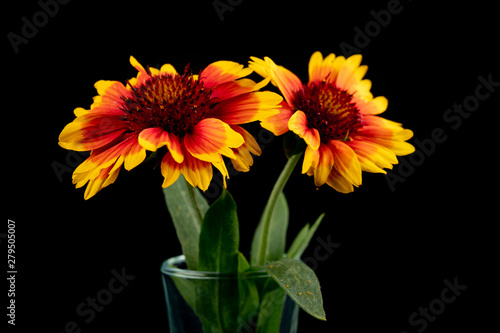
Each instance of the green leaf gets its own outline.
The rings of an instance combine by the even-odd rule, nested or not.
[[[213,203],[207,211],[202,224],[199,243],[199,255],[198,270],[203,271],[236,274],[238,273],[239,239],[239,229],[235,203],[228,191],[224,190],[220,197]],[[235,332],[238,324],[237,320],[239,311],[238,283],[237,279],[198,280],[197,286],[196,312],[201,319],[206,332]]]
[[[283,258],[282,259],[268,263],[264,268],[278,284],[302,309],[314,317],[321,320],[327,320],[323,306],[323,301],[319,282],[314,271],[301,261],[297,259]]]
[[[323,218],[325,214],[321,214],[315,222],[311,228],[309,223],[304,226],[298,234],[295,239],[292,243],[287,253],[289,258],[299,259],[309,244],[312,238]]]
[[[244,255],[240,252],[238,252],[238,272],[241,273],[246,271],[250,269],[250,265]]]
[[[199,257],[198,270],[225,273],[236,273],[238,268],[239,229],[236,204],[228,191],[224,190],[221,195],[210,207],[207,211],[202,224],[199,242]]]
[[[198,250],[199,236],[204,215],[209,207],[208,203],[199,190],[194,188],[180,175],[178,180],[173,184],[163,190],[166,203],[185,257],[188,268],[192,270],[196,270],[198,261]]]
[[[272,279],[268,279],[265,284],[262,291],[263,295],[256,328],[256,333],[279,333],[283,306],[285,297],[285,293],[281,287]]]
[[[257,288],[255,279],[247,279],[243,278],[238,280],[239,311],[238,320],[238,332],[249,331],[258,312],[259,308],[259,293]],[[248,262],[242,253],[239,253],[238,260],[238,272],[243,273],[248,271],[251,269]]]
[[[265,257],[267,262],[268,261],[276,260],[282,258],[285,251],[286,241],[286,236],[289,219],[289,207],[285,196],[282,191],[278,196],[276,204],[272,213],[271,218],[268,235],[267,245],[265,249],[266,253]],[[259,223],[252,241],[252,256],[251,260],[253,265],[257,265],[257,259],[262,248],[260,245],[261,241],[263,224]]]
[[[255,235],[252,241],[252,255],[251,261],[252,265],[264,265],[266,261],[267,248],[270,231],[271,219],[278,199],[294,169],[303,154],[303,151],[290,157],[274,185],[261,217],[259,224],[263,226],[260,232]],[[255,248],[257,251],[253,251]]]
[[[182,296],[186,302],[193,310],[195,309],[196,295],[196,280],[191,279],[187,279],[183,277],[170,276],[179,292]]]

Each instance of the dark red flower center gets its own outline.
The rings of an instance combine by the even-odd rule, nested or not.
[[[132,97],[123,97],[122,110],[127,113],[124,120],[128,123],[129,130],[138,133],[144,129],[154,127],[161,127],[166,131],[175,135],[181,137],[190,132],[195,125],[204,118],[208,117],[213,107],[217,102],[210,98],[212,90],[203,88],[203,82],[192,78],[187,66],[183,75],[163,74],[152,76],[146,80],[143,84],[137,87],[133,87],[131,93]]]
[[[307,118],[309,127],[317,129],[323,142],[327,142],[330,140],[347,140],[351,134],[363,126],[361,113],[352,100],[352,95],[346,91],[339,88],[334,84],[325,82],[312,82],[295,94],[293,103],[295,108],[304,112]]]

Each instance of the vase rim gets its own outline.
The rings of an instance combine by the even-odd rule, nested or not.
[[[171,276],[179,277],[187,279],[244,279],[267,278],[271,276],[263,269],[251,269],[251,270],[239,273],[224,273],[216,272],[198,271],[181,268],[177,267],[185,263],[185,255],[177,255],[179,256],[172,257],[164,261],[161,266],[161,273]]]

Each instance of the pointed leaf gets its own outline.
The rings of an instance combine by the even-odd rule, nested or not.
[[[202,271],[237,274],[238,270],[239,242],[239,229],[235,203],[228,191],[224,190],[220,197],[212,204],[205,214],[200,233],[198,270]],[[202,322],[206,332],[231,332],[236,331],[239,306],[238,287],[238,279],[211,279],[198,281],[197,286],[196,311]]]
[[[264,285],[262,293],[263,295],[256,328],[256,333],[277,333],[280,331],[280,327],[282,314],[282,310],[285,297],[285,293],[281,287],[272,279],[268,279]]]
[[[248,332],[248,329],[253,323],[259,308],[259,293],[257,288],[255,279],[238,279],[239,314],[238,317],[238,328],[237,332],[244,332],[244,328]],[[251,267],[243,254],[239,253],[238,260],[238,272],[241,273],[248,271]]]
[[[278,197],[277,201],[272,214],[269,229],[266,251],[266,261],[276,260],[282,258],[285,251],[286,243],[286,236],[289,219],[289,207],[285,196],[282,191]],[[260,239],[262,236],[262,223],[259,223],[252,241],[252,265],[256,265],[256,258],[258,257],[261,250],[260,243]]]
[[[268,263],[264,268],[285,292],[305,311],[316,318],[322,320],[326,320],[325,312],[323,308],[323,301],[319,282],[314,271],[301,261],[297,259],[284,258],[279,260]]]
[[[196,270],[198,261],[198,244],[202,221],[205,214],[209,206],[206,200],[198,189],[193,188],[180,174],[178,181],[163,190],[166,203],[171,217],[174,224],[177,236],[181,244],[182,250],[186,258],[186,262],[189,269]]]
[[[205,215],[201,229],[199,244],[199,257],[198,270],[225,273],[236,273],[238,268],[239,227],[236,209],[236,204],[228,191],[224,190],[219,198],[210,206]]]
[[[325,214],[321,214],[315,222],[311,228],[309,223],[304,226],[298,234],[289,249],[287,253],[289,258],[300,259],[303,253],[306,249],[319,225],[324,217]]]
[[[285,252],[286,242],[286,235],[288,227],[289,217],[289,209],[287,201],[285,196],[282,191],[279,196],[274,210],[272,216],[272,221],[270,227],[269,237],[267,251],[266,260],[272,261],[277,260],[282,258]]]
[[[176,287],[186,302],[193,310],[195,309],[196,295],[196,280],[189,279],[183,278],[185,277],[170,276]]]
[[[259,224],[263,225],[261,230],[254,238],[252,242],[252,254],[251,262],[253,266],[259,265],[261,266],[265,264],[266,260],[266,255],[268,252],[266,249],[268,245],[269,234],[272,217],[278,199],[294,169],[304,152],[301,152],[290,157],[274,185],[261,217]],[[254,252],[255,248],[259,251]]]

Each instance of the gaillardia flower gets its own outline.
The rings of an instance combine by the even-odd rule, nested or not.
[[[277,113],[283,97],[271,92],[258,92],[260,88],[267,84],[268,80],[257,83],[245,77],[253,71],[235,62],[221,61],[210,64],[198,75],[193,75],[186,66],[183,74],[178,74],[172,65],[166,64],[159,69],[151,68],[146,69],[131,56],[130,62],[138,71],[137,77],[130,79],[125,85],[117,81],[99,81],[95,84],[98,94],[89,110],[75,108],[76,119],[64,128],[59,137],[59,143],[62,148],[79,151],[91,151],[91,155],[74,170],[73,181],[77,188],[88,184],[84,195],[85,199],[92,197],[102,188],[114,182],[122,166],[128,171],[139,165],[146,158],[146,150],[155,151],[164,145],[167,149],[161,160],[161,172],[164,177],[163,187],[169,186],[182,174],[191,185],[206,191],[212,178],[212,164],[222,173],[224,181],[229,175],[222,156],[229,157],[238,171],[248,171],[253,162],[251,154],[259,155],[261,151],[253,136],[239,125],[254,121],[260,121]]]
[[[392,169],[392,165],[398,163],[396,156],[408,155],[414,151],[414,147],[405,141],[413,137],[413,131],[403,128],[401,124],[376,116],[387,110],[388,100],[381,96],[374,98],[370,91],[371,81],[363,78],[367,70],[367,65],[360,66],[362,55],[354,55],[346,59],[342,56],[331,54],[324,58],[320,52],[316,52],[310,57],[309,68],[309,82],[305,84],[293,73],[284,67],[276,65],[268,56],[263,59],[251,57],[250,68],[265,78],[270,78],[272,84],[278,87],[286,100],[277,114],[261,121],[261,125],[276,135],[280,135],[290,130],[303,139],[307,145],[302,168],[302,172],[314,177],[315,185],[319,187],[326,183],[338,191],[344,193],[353,192],[353,186],[362,185],[361,171],[386,173],[385,168]]]

